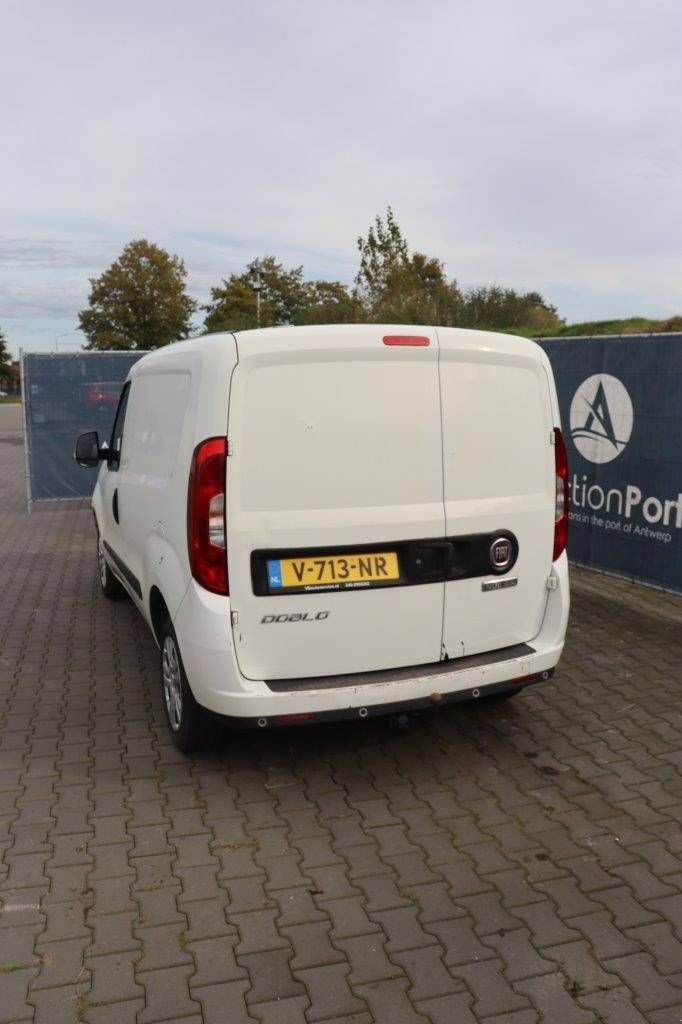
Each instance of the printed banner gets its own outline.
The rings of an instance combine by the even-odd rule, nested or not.
[[[571,506],[568,552],[571,560],[682,593],[682,334],[583,338],[575,337],[543,339],[540,343],[551,361],[557,383],[563,431],[568,450]]]

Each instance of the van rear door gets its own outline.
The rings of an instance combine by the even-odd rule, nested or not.
[[[434,330],[419,329],[420,343],[385,344],[384,335],[410,336],[410,329],[369,326],[282,328],[237,335],[238,360],[230,386],[227,474],[227,551],[234,643],[240,669],[247,678],[268,680],[350,673],[437,662],[441,655],[444,584],[442,574],[429,583],[429,560],[439,560],[445,531],[437,336]],[[433,540],[433,549],[422,550],[409,543]]]
[[[465,570],[472,557],[477,561],[477,573],[446,582],[443,643],[448,657],[472,655],[530,641],[539,631],[546,602],[546,581],[551,570],[555,499],[553,426],[548,378],[533,342],[507,336],[439,328],[440,383],[442,403],[446,537],[466,539],[455,547],[453,575]],[[495,572],[491,563],[491,542],[500,537],[511,541],[516,560],[510,571]],[[496,553],[504,554],[504,544]]]

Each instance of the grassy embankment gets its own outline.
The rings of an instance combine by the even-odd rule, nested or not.
[[[664,320],[656,320],[640,317],[578,323],[566,325],[551,336],[581,336],[604,335],[617,335],[682,332],[682,316],[677,316]]]

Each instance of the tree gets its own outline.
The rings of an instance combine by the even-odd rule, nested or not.
[[[361,258],[360,265],[356,278],[357,291],[362,300],[370,310],[383,298],[389,286],[390,280],[398,273],[406,268],[409,261],[407,244],[389,206],[384,219],[378,215],[368,231],[366,238],[358,237],[357,245]]]
[[[461,297],[456,281],[448,281],[441,261],[416,251],[404,262],[400,263],[388,274],[383,292],[375,300],[371,309],[371,318],[376,322],[393,323],[450,324],[455,322]]]
[[[296,325],[351,322],[358,317],[359,302],[341,282],[323,280],[304,282],[302,265],[287,270],[274,256],[265,256],[257,260],[253,260],[241,274],[232,274],[218,286],[211,289],[211,303],[207,306],[204,327],[206,333],[252,329],[258,326],[256,280],[260,275],[260,326],[265,327],[286,324]]]
[[[454,326],[503,331],[517,330],[525,333],[548,334],[564,325],[554,306],[549,305],[537,292],[518,293],[513,289],[492,284],[461,291],[455,279],[448,280],[443,262],[419,252],[412,253],[390,207],[384,217],[376,217],[365,238],[361,237],[356,241],[362,258],[356,279],[356,295],[364,305],[366,319],[372,322]]]
[[[211,302],[205,307],[206,313],[204,324],[205,332],[244,330],[258,326],[256,291],[254,287],[258,273],[260,273],[261,291],[260,327],[294,322],[297,311],[304,305],[306,290],[303,280],[303,267],[299,266],[287,271],[274,256],[265,256],[248,264],[246,270],[240,274],[232,274],[218,286],[211,289]]]
[[[345,323],[354,322],[363,319],[359,300],[349,292],[348,288],[339,282],[319,280],[305,283],[303,302],[296,311],[293,320],[296,325]]]
[[[538,334],[551,333],[563,327],[563,322],[557,315],[556,308],[548,304],[537,292],[519,293],[512,289],[494,285],[470,288],[463,297],[456,325],[470,328],[507,331],[516,329]]]
[[[2,329],[0,327],[0,378],[13,376],[12,363],[12,357],[9,351],[6,338]]]
[[[150,350],[188,336],[191,329],[191,318],[198,305],[188,294],[185,287],[186,269],[182,260],[142,238],[129,243],[115,262],[99,277],[90,279],[91,288],[88,307],[79,313],[79,326],[88,339],[86,349],[106,350],[112,349]]]

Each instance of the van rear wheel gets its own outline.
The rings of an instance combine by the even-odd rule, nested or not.
[[[184,753],[196,751],[203,747],[212,731],[209,717],[197,703],[192,695],[185,672],[176,636],[171,623],[167,620],[161,631],[161,667],[162,699],[167,722],[174,745]]]
[[[127,595],[123,586],[111,571],[105,557],[103,542],[101,536],[98,531],[97,536],[97,552],[98,574],[102,592],[107,599],[112,600],[119,600]]]

